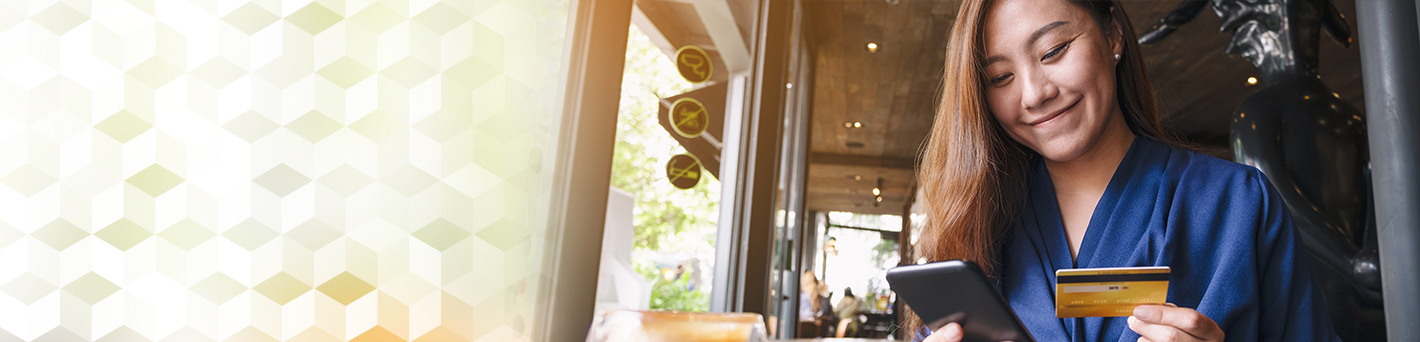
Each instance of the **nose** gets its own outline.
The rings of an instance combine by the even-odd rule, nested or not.
[[[1023,82],[1022,97],[1021,96],[1022,105],[1026,111],[1031,112],[1049,109],[1048,105],[1059,95],[1059,89],[1044,72],[1037,70],[1025,71],[1022,78]]]

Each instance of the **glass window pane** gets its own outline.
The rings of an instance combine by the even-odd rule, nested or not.
[[[680,76],[670,58],[634,24],[630,30],[626,55],[611,184],[615,189],[609,202],[607,233],[608,239],[603,246],[602,278],[599,282],[598,309],[669,310],[700,312],[707,311],[709,306],[720,183],[717,179],[700,168],[703,177],[691,189],[678,189],[667,177],[667,164],[672,156],[688,153],[657,120],[663,98],[693,90],[692,85]],[[614,222],[610,218],[624,216],[630,219]]]

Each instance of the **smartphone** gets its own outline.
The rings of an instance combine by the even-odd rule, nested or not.
[[[988,280],[978,265],[970,261],[953,260],[925,264],[901,266],[888,270],[886,278],[894,292],[911,307],[929,329],[936,331],[949,323],[956,322],[962,326],[964,334],[962,342],[994,342],[999,341],[1034,342],[1033,338],[1015,314],[1006,300]]]

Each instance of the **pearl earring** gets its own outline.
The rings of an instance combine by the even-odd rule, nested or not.
[[[1119,61],[1121,59],[1121,55],[1120,54],[1116,54],[1113,56],[1115,61]]]

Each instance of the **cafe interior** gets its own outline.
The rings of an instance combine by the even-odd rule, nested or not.
[[[660,94],[659,124],[719,182],[719,210],[708,317],[692,318],[646,311],[644,305],[618,305],[599,292],[595,311],[578,305],[577,323],[592,320],[592,339],[618,329],[634,330],[677,320],[734,320],[749,312],[758,332],[770,339],[856,338],[866,340],[908,340],[914,336],[898,329],[903,324],[903,305],[881,279],[886,268],[923,262],[912,252],[926,217],[916,170],[940,95],[947,37],[956,17],[959,1],[899,0],[639,0],[609,1],[615,9],[596,7],[588,39],[611,46],[626,38],[627,25],[646,37],[691,85],[691,91],[674,95]],[[1329,96],[1354,106],[1355,119],[1370,118],[1369,162],[1346,158],[1272,167],[1256,158],[1238,127],[1238,106],[1263,89],[1288,86],[1231,50],[1238,37],[1250,34],[1219,29],[1228,7],[1201,1],[1122,1],[1138,32],[1151,32],[1142,52],[1161,104],[1162,124],[1195,151],[1260,167],[1265,172],[1306,172],[1291,169],[1338,166],[1364,168],[1380,183],[1382,158],[1415,159],[1415,151],[1405,150],[1397,140],[1378,138],[1377,111],[1415,117],[1415,109],[1400,109],[1376,100],[1400,90],[1378,80],[1405,71],[1386,66],[1367,45],[1392,44],[1366,15],[1366,0],[1298,1],[1330,6],[1325,18],[1290,25],[1312,26],[1307,47]],[[1322,280],[1328,308],[1338,335],[1349,341],[1408,340],[1418,330],[1401,317],[1415,310],[1415,292],[1398,292],[1388,285],[1409,279],[1417,264],[1398,258],[1415,255],[1414,228],[1374,222],[1377,211],[1387,208],[1377,187],[1374,202],[1325,205],[1363,207],[1348,219],[1359,222],[1335,238],[1313,235],[1304,238]],[[1366,154],[1367,132],[1339,134],[1305,136],[1287,143],[1315,141],[1315,145],[1352,146],[1342,154]],[[689,135],[668,113],[682,113],[684,98],[694,98],[709,122],[703,134]],[[844,287],[856,294],[857,308],[846,314],[817,311],[845,298]],[[611,205],[608,210],[602,263],[605,274],[609,250],[617,251]],[[619,63],[612,47],[587,47],[585,51],[603,51],[607,68]],[[1386,228],[1405,231],[1404,243],[1386,244]],[[618,286],[603,274],[597,284],[601,289]],[[682,165],[670,163],[667,178],[676,178]],[[1319,239],[1340,239],[1340,244],[1327,248]],[[863,252],[876,246],[890,258]],[[808,312],[804,301],[820,301]],[[581,338],[582,330],[560,335]]]
[[[911,308],[889,280],[890,269],[930,264],[926,225],[933,210],[921,176],[927,138],[937,121],[949,44],[961,0],[0,0],[0,341],[382,341],[658,341],[912,341]],[[1134,25],[1165,129],[1188,149],[1256,168],[1271,180],[1291,218],[1332,328],[1343,341],[1420,341],[1420,178],[1420,5],[1413,0],[1118,0]],[[941,298],[969,297],[942,289]]]

